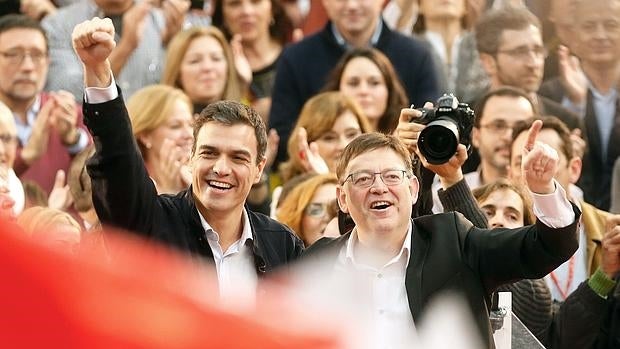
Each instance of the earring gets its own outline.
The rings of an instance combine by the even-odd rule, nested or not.
[[[145,147],[148,149],[151,149],[152,148],[152,144],[150,142],[146,142],[148,143],[145,143]]]

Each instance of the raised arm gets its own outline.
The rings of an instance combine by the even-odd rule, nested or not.
[[[96,151],[93,157],[88,163],[87,170],[92,180],[93,202],[101,222],[119,227],[145,235],[151,235],[154,218],[161,214],[161,208],[157,199],[157,192],[147,173],[132,132],[130,120],[119,90],[115,86],[109,58],[115,46],[114,39],[114,28],[110,19],[95,18],[81,23],[75,27],[72,36],[73,46],[82,64],[84,72],[85,100],[83,106],[85,123],[93,137]]]

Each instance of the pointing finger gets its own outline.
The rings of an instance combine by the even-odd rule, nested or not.
[[[528,131],[527,135],[527,139],[525,145],[525,150],[530,151],[533,149],[536,142],[537,137],[541,129],[543,124],[541,120],[535,120]]]

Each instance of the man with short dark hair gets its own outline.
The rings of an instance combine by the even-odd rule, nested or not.
[[[296,259],[302,250],[303,244],[288,228],[264,215],[255,213],[243,206],[253,184],[259,182],[265,164],[266,130],[261,118],[254,110],[238,102],[224,101],[213,103],[203,110],[197,119],[194,130],[195,141],[191,155],[192,183],[190,188],[176,195],[157,195],[155,187],[148,175],[132,134],[130,121],[119,91],[115,86],[108,58],[114,47],[114,27],[109,19],[94,18],[76,26],[73,35],[73,45],[83,65],[86,85],[84,110],[86,123],[95,139],[96,153],[87,166],[92,182],[94,204],[102,224],[114,225],[162,242],[195,256],[200,256],[215,264],[221,294],[226,297],[235,294],[251,298],[255,296],[258,277]]]
[[[547,53],[543,43],[540,20],[523,6],[513,7],[509,6],[499,9],[493,9],[482,15],[475,27],[476,42],[482,65],[490,78],[491,90],[505,85],[520,88],[527,92],[540,115],[553,115],[558,117],[572,129],[578,128],[580,124],[579,117],[556,102],[537,94],[543,78],[544,62]]]

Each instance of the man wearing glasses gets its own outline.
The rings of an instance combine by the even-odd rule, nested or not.
[[[67,170],[72,156],[85,148],[89,142],[89,137],[81,122],[81,113],[72,95],[64,91],[43,93],[49,63],[47,39],[44,31],[37,21],[22,15],[8,15],[0,18],[0,101],[7,105],[13,114],[17,127],[18,147],[14,167],[16,173],[23,180],[27,179],[39,184],[48,195],[54,184],[57,170]]]
[[[341,210],[350,214],[356,225],[355,230],[336,239],[322,238],[307,250],[308,258],[316,257],[334,267],[335,280],[347,275],[359,275],[361,284],[369,287],[357,290],[371,294],[367,310],[377,334],[377,347],[407,347],[408,342],[430,299],[446,291],[453,291],[463,295],[473,315],[480,334],[489,349],[494,347],[488,316],[489,295],[501,284],[524,278],[539,278],[571,256],[578,247],[576,229],[580,213],[565,198],[565,192],[552,177],[558,166],[558,153],[550,147],[535,140],[542,123],[537,121],[531,129],[523,153],[523,175],[534,198],[534,210],[539,219],[535,225],[517,229],[481,229],[475,227],[461,215],[455,212],[411,218],[412,205],[417,201],[419,183],[414,175],[409,153],[405,145],[394,136],[373,133],[359,136],[346,147],[337,168],[338,185],[337,190],[338,202]]]
[[[571,112],[558,103],[542,96],[537,93],[543,79],[544,63],[547,53],[542,38],[542,28],[539,19],[523,6],[519,7],[509,7],[486,12],[475,26],[476,42],[482,65],[489,76],[492,90],[501,86],[510,86],[522,89],[527,92],[541,115],[552,115],[561,119],[571,130],[579,127],[579,120],[577,115]]]

